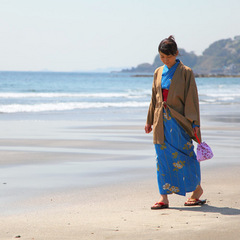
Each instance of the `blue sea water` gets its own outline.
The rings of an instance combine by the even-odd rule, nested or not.
[[[112,111],[110,110],[120,111],[132,109],[133,112],[139,109],[148,107],[151,96],[152,77],[136,77],[132,74],[128,73],[78,73],[56,72],[0,72],[0,114],[35,113],[67,113],[71,112],[80,113],[87,110],[96,111]],[[200,104],[224,104],[231,105],[240,104],[240,78],[196,78],[199,94]]]

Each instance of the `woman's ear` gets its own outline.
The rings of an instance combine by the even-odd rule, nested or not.
[[[177,57],[179,54],[179,52],[178,49],[175,55]]]

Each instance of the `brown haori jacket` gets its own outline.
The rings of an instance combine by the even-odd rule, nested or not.
[[[163,108],[169,109],[172,117],[176,119],[177,121],[183,128],[193,140],[197,141],[195,136],[193,132],[192,123],[200,126],[199,101],[198,97],[198,93],[193,72],[190,68],[186,66],[180,61],[178,66],[171,81],[171,86],[170,84],[167,100],[165,103],[163,100],[161,82],[163,66],[160,67],[155,70],[153,83],[152,88],[152,96],[148,112],[146,124],[153,125],[153,144],[163,144],[164,142],[163,112]],[[199,130],[198,136],[201,142],[201,134]]]

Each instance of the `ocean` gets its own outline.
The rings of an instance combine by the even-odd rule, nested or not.
[[[11,117],[14,115],[28,116],[34,114],[39,116],[44,115],[69,118],[69,116],[87,120],[89,116],[92,117],[102,119],[108,118],[108,120],[117,116],[119,118],[124,115],[130,115],[134,118],[146,110],[149,104],[151,96],[152,77],[137,77],[129,73],[100,73],[42,72],[0,72],[0,116]],[[240,78],[196,78],[199,93],[200,105],[225,105],[232,106],[240,104]]]

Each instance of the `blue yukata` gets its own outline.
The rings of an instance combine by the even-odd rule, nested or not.
[[[160,194],[164,195],[174,193],[185,196],[187,192],[191,192],[195,190],[198,185],[200,185],[201,178],[200,169],[200,165],[196,158],[193,143],[191,138],[175,119],[171,116],[170,111],[163,109],[164,135],[164,144],[155,144],[155,148],[157,156],[157,177]],[[172,78],[179,63],[178,59],[176,63],[170,70],[165,64],[162,74],[162,78],[161,85],[162,89],[168,90],[170,86]],[[193,123],[193,127],[195,126]]]

